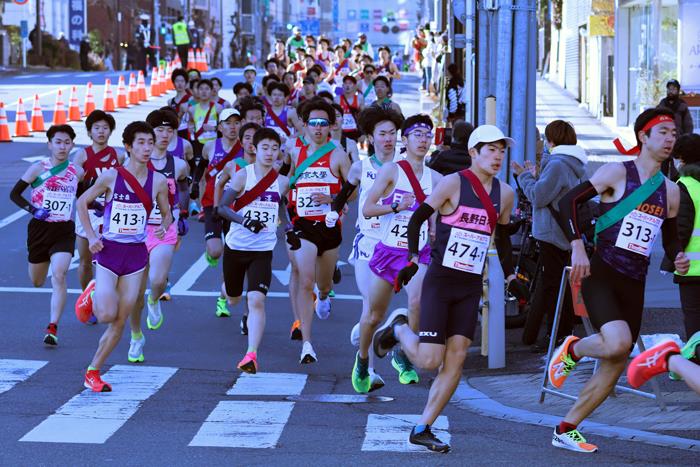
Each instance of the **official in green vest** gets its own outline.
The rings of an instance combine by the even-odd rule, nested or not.
[[[678,215],[678,234],[681,245],[690,261],[690,270],[684,275],[674,274],[674,282],[679,284],[680,299],[684,317],[684,321],[687,339],[700,330],[700,134],[686,134],[678,138],[673,150],[674,157],[680,160],[682,164],[679,170],[680,176],[678,183],[680,190],[680,207]]]
[[[178,15],[178,21],[172,25],[174,43],[176,46],[178,55],[184,69],[188,69],[187,57],[190,44],[190,39],[187,26],[182,15]]]

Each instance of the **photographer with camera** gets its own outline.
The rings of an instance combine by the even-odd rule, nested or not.
[[[527,160],[524,167],[515,162],[510,165],[525,195],[533,205],[533,235],[540,245],[540,258],[539,265],[541,277],[537,282],[533,300],[523,336],[523,344],[533,344],[538,336],[542,316],[546,313],[548,323],[551,325],[556,307],[559,287],[563,270],[569,263],[571,246],[559,225],[554,208],[563,195],[586,179],[585,168],[587,161],[587,154],[577,143],[576,132],[571,124],[562,120],[555,120],[545,127],[545,143],[550,153],[542,159],[539,176],[536,173],[535,166]],[[571,293],[567,292],[558,332],[557,341],[572,333],[574,321]],[[545,351],[549,338],[547,337],[533,347],[533,351]]]

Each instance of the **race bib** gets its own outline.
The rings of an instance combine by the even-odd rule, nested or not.
[[[278,202],[256,200],[248,204],[241,210],[241,214],[248,219],[258,220],[264,223],[267,226],[260,232],[273,232],[276,230],[278,221]]]
[[[402,211],[394,215],[388,227],[388,230],[383,241],[384,244],[390,247],[405,249],[408,249],[408,224],[413,213],[413,211]],[[423,249],[427,243],[428,239],[428,225],[426,221],[421,225],[419,237],[419,250]]]
[[[113,200],[110,219],[109,232],[113,234],[140,235],[145,231],[146,221],[146,211],[141,203],[126,203]]]
[[[71,192],[54,191],[46,189],[44,193],[42,208],[50,211],[49,222],[61,222],[71,220],[71,217],[75,194]]]
[[[663,222],[661,218],[644,213],[638,210],[634,210],[624,217],[616,240],[615,246],[644,256],[649,257],[651,253],[652,246]]]
[[[359,227],[362,232],[373,232],[378,233],[381,225],[379,216],[373,217],[368,218],[361,215],[358,217],[359,221]]]
[[[490,236],[456,228],[451,228],[446,250],[443,257],[442,265],[449,268],[470,273],[478,274],[482,273],[490,241]]]
[[[312,200],[312,195],[316,193],[324,194],[330,196],[330,186],[319,186],[317,187],[298,187],[296,190],[296,206],[297,212],[300,217],[305,217],[322,216],[329,212],[331,208],[330,204],[320,204]]]
[[[347,131],[352,131],[357,129],[356,123],[354,118],[352,114],[350,113],[345,113],[343,114],[342,125],[342,130]]]

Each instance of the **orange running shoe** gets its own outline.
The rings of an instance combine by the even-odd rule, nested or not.
[[[112,390],[111,386],[102,380],[99,373],[99,370],[87,370],[85,375],[84,386],[89,389],[95,392],[111,392]]]
[[[257,358],[256,352],[249,352],[245,354],[242,360],[238,363],[237,368],[244,372],[252,374],[256,374],[258,369]]]
[[[638,388],[650,379],[662,373],[669,372],[667,359],[670,354],[680,354],[680,348],[674,341],[666,341],[648,349],[640,354],[631,361],[627,369],[627,378],[630,385],[634,388]]]
[[[93,278],[89,283],[85,289],[81,294],[78,299],[75,305],[75,311],[77,319],[83,323],[89,322],[88,321],[93,314],[92,309],[92,295],[94,291],[95,285],[95,281]]]
[[[291,328],[290,335],[290,339],[293,340],[302,340],[302,334],[300,328],[300,320],[295,320]]]
[[[569,352],[570,346],[575,342],[581,339],[572,335],[566,337],[564,341],[555,351],[548,365],[548,376],[550,381],[555,388],[560,388],[570,373],[576,365],[576,363],[571,356]]]

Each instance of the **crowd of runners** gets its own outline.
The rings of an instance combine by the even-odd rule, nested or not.
[[[379,48],[378,62],[362,44],[341,43],[333,47],[326,38],[314,46],[298,47],[291,59],[283,53],[264,62],[265,76],[259,81],[255,67],[244,69],[245,80],[233,85],[234,103],[220,97],[221,79],[204,77],[196,70],[175,69],[171,77],[177,94],[161,108],[121,129],[122,153],[109,145],[117,126],[112,115],[96,109],[84,121],[92,145],[72,152],[75,133],[70,125],[52,126],[47,132],[50,158],[31,165],[12,190],[11,200],[31,214],[27,240],[30,279],[35,286],[43,285],[50,269],[52,287],[50,320],[43,343],[58,346],[58,324],[66,302],[66,277],[76,243],[80,259],[78,274],[83,291],[74,307],[80,322],[107,325],[84,377],[84,386],[98,393],[114,390],[100,375],[101,368],[118,343],[128,321],[131,333],[127,361],[143,363],[146,338],[141,324],[144,305],[148,330],[157,331],[167,320],[163,303],[171,300],[168,277],[173,259],[182,242],[202,242],[187,233],[192,216],[204,221],[204,254],[209,267],[222,269],[220,296],[210,307],[217,317],[228,317],[245,295],[247,308],[239,326],[249,341],[237,366],[243,372],[256,373],[266,320],[266,297],[271,283],[273,250],[279,238],[284,241],[291,266],[289,286],[290,339],[300,343],[300,365],[318,362],[312,339],[313,320],[330,318],[340,244],[353,245],[350,257],[363,307],[349,338],[358,349],[348,370],[354,390],[363,395],[386,385],[373,362],[388,355],[401,385],[419,383],[418,368],[438,371],[419,421],[410,434],[409,441],[443,453],[451,449],[429,429],[456,390],[478,320],[487,252],[495,244],[506,278],[506,289],[517,296],[525,293],[515,274],[508,226],[515,199],[513,188],[496,178],[514,141],[493,125],[478,126],[468,138],[469,168],[443,176],[425,164],[434,139],[434,122],[427,114],[403,115],[400,104],[392,100],[392,81],[402,78],[387,48]],[[591,178],[567,193],[558,205],[572,246],[572,279],[582,282],[583,297],[598,333],[585,338],[567,337],[550,362],[550,381],[559,388],[582,356],[598,358],[602,364],[553,435],[553,445],[587,453],[597,450],[577,430],[578,424],[606,399],[624,369],[640,329],[646,272],[653,241],[661,231],[664,250],[679,275],[700,274],[699,182],[688,174],[678,186],[662,175],[660,165],[672,155],[676,138],[672,114],[654,109],[642,112],[634,126],[640,155],[633,162],[604,164]],[[652,348],[629,364],[629,381],[637,387],[656,374],[671,370],[697,391],[700,387],[696,349],[700,334],[695,334],[682,350],[674,343]],[[596,250],[590,260],[582,243],[579,207],[586,201],[599,195],[603,213],[596,226]],[[695,228],[689,245],[680,242],[675,221],[688,192],[695,203]],[[356,236],[343,239],[341,225],[348,210],[357,210]],[[392,297],[405,287],[408,305],[390,312]],[[683,161],[688,167],[698,162],[698,152],[685,154]]]

